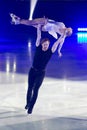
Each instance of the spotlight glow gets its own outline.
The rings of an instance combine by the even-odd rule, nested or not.
[[[32,20],[33,15],[35,7],[36,6],[37,0],[31,0],[30,3],[30,13],[29,20]]]

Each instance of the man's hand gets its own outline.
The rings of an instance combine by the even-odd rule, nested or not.
[[[17,16],[12,13],[10,13],[10,16],[12,19],[11,23],[16,25],[19,24],[20,24],[20,17]]]

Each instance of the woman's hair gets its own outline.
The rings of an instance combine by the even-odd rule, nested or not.
[[[68,27],[67,30],[66,34],[67,36],[71,36],[73,31],[71,27]]]
[[[50,40],[47,38],[45,38],[41,40],[41,44],[42,44],[47,41],[50,43]]]

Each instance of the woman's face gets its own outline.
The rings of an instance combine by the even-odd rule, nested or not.
[[[66,36],[71,36],[72,34],[72,28],[67,28],[66,31]]]
[[[48,41],[46,41],[42,43],[42,49],[43,51],[47,51],[49,47],[50,42]]]

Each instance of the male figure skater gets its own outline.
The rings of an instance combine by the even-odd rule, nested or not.
[[[41,25],[38,25],[37,28],[37,34],[36,45],[36,49],[33,62],[32,67],[30,69],[28,77],[28,85],[27,96],[27,100],[25,108],[25,109],[29,110],[26,112],[29,114],[31,114],[34,107],[34,105],[36,101],[38,96],[38,92],[41,85],[43,81],[45,74],[45,70],[46,66],[50,59],[52,55],[56,50],[59,44],[60,47],[61,45],[64,41],[65,37],[65,35],[60,36],[60,37],[52,46],[52,48],[49,48],[49,46],[50,42],[48,38],[42,39],[41,41]],[[60,48],[59,46],[59,50],[60,52]]]
[[[61,56],[61,52],[60,52],[64,41],[66,36],[67,36],[67,34],[65,30],[62,34],[52,46],[50,49],[49,46],[50,42],[48,38],[42,39],[41,41],[41,35],[42,27],[43,23],[41,23],[45,20],[39,21],[39,25],[36,19],[36,21],[37,23],[33,25],[37,26],[37,32],[36,47],[35,55],[33,61],[32,67],[30,69],[28,77],[28,88],[27,93],[26,104],[25,109],[27,109],[27,113],[30,114],[31,114],[35,104],[38,96],[38,92],[41,85],[44,79],[45,75],[45,71],[47,64],[49,61],[52,55],[56,50],[58,47],[58,52],[59,56]],[[40,18],[39,20],[41,20]],[[18,21],[18,18],[17,19]]]

